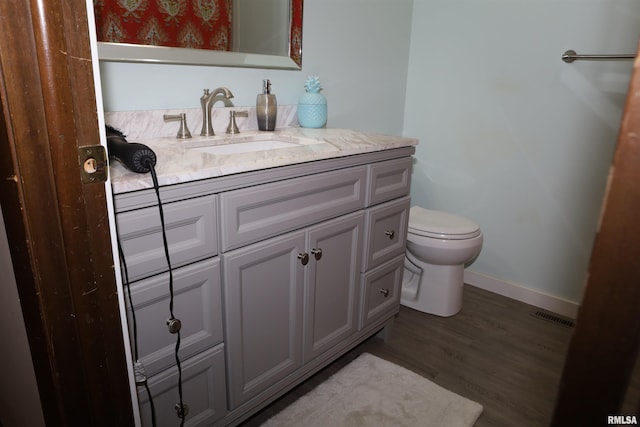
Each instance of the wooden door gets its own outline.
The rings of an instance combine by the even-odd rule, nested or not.
[[[599,228],[591,255],[588,280],[568,353],[552,422],[552,426],[600,426],[608,424],[609,416],[618,415],[636,359],[640,337],[640,49],[634,67],[617,146],[609,178],[609,183]]]
[[[0,123],[0,198],[14,270],[45,419],[48,426],[69,425],[88,425],[122,426],[133,425],[133,415],[114,271],[104,184],[81,184],[78,146],[100,144],[96,100],[85,2],[65,0],[12,0],[0,2],[0,96],[2,104]]]

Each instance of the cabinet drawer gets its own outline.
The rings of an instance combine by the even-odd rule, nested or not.
[[[365,224],[365,255],[363,259],[362,271],[365,271],[406,252],[406,240],[410,202],[410,197],[403,197],[403,198],[367,209]]]
[[[387,201],[410,194],[409,193],[410,189],[411,169],[413,160],[410,156],[405,158],[397,159],[376,163],[369,165],[368,176],[367,206],[369,206]]]
[[[171,262],[173,267],[176,267],[197,261],[217,254],[216,213],[216,196],[209,196],[165,204],[163,208]],[[164,249],[158,206],[153,207],[118,214],[116,218],[118,233],[127,266],[129,280],[133,281],[168,270]]]
[[[400,256],[374,269],[362,274],[362,299],[363,303],[360,317],[359,328],[361,329],[378,320],[385,317],[396,313],[399,308],[402,281],[404,266],[404,256]]]
[[[174,303],[174,316],[182,322],[180,357],[187,358],[223,341],[220,274],[220,263],[218,257],[178,269],[173,271]],[[175,364],[174,350],[177,336],[169,332],[166,322],[170,316],[169,307],[170,296],[169,287],[169,273],[164,273],[131,285],[131,292],[137,323],[139,357],[145,366],[147,375],[153,375]],[[131,339],[134,331],[130,331]]]
[[[188,407],[188,414],[186,422],[187,426],[209,426],[215,421],[226,415],[226,398],[225,385],[226,381],[224,365],[224,349],[222,344],[216,347],[199,354],[189,359],[183,360],[181,364],[182,372],[183,404]],[[148,379],[148,383],[153,399],[158,427],[174,427],[181,424],[176,413],[175,406],[179,402],[178,385],[178,372],[176,366]],[[151,427],[151,409],[147,393],[144,387],[139,387],[138,396],[142,421],[142,426]]]
[[[366,166],[361,166],[250,187],[220,194],[221,218],[221,241],[223,252],[249,243],[296,229],[364,207],[365,197]]]

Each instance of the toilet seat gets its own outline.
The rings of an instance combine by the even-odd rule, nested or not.
[[[439,239],[454,240],[460,240],[473,238],[479,236],[481,233],[479,225],[468,219],[454,214],[422,208],[418,206],[414,206],[410,209],[408,231],[409,235],[411,234]]]

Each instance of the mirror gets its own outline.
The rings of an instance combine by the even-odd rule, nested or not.
[[[99,59],[104,61],[163,63],[282,69],[300,69],[302,52],[302,14],[303,0],[132,0],[125,2],[114,0],[94,0]]]

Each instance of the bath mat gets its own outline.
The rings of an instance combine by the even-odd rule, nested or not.
[[[364,353],[327,380],[264,423],[263,427],[288,427],[407,426],[472,427],[482,411],[481,405],[449,391],[406,369],[367,353]]]

